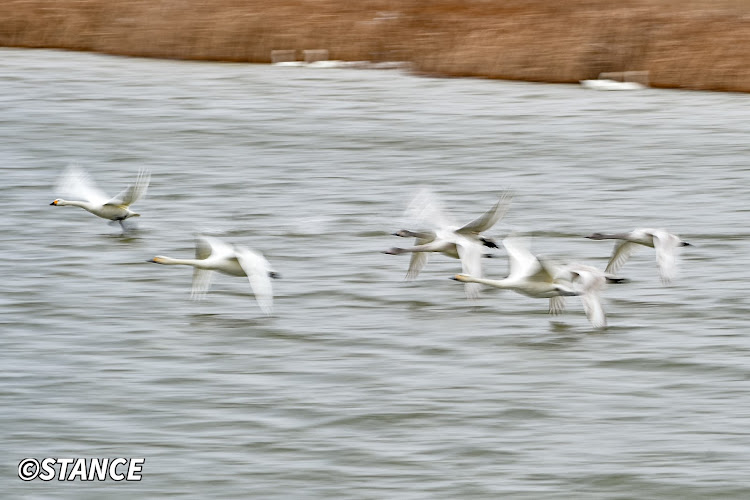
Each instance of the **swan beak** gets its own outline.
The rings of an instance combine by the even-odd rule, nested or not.
[[[268,273],[269,277],[275,279],[280,279],[281,277],[281,276],[278,272],[272,271]]]
[[[55,205],[55,207],[58,203],[58,200],[54,200],[54,201],[49,204],[51,205]]]
[[[690,243],[686,242],[683,241],[680,246],[695,246]]]
[[[154,257],[154,258],[148,260],[145,262],[158,263],[159,263],[159,261],[158,257]]]
[[[461,279],[461,275],[457,275],[459,274],[453,276],[449,279],[457,281],[462,281]]]

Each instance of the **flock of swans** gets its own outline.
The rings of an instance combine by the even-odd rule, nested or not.
[[[481,262],[483,256],[492,256],[483,253],[484,247],[499,248],[495,241],[480,235],[493,227],[507,212],[511,199],[510,193],[504,193],[493,207],[479,218],[462,226],[451,224],[430,192],[424,191],[417,195],[407,210],[407,215],[424,225],[430,225],[433,229],[425,231],[400,230],[392,235],[403,237],[416,237],[415,246],[403,248],[394,247],[383,253],[394,255],[412,253],[406,279],[413,280],[425,264],[429,253],[436,252],[461,260],[463,273],[455,275],[452,279],[464,283],[467,298],[477,298],[481,285],[510,290],[529,297],[549,299],[549,313],[560,314],[565,308],[565,296],[580,296],[586,316],[595,328],[605,328],[607,323],[600,296],[607,283],[621,283],[627,281],[615,275],[640,246],[653,247],[662,283],[669,284],[674,277],[676,269],[676,251],[678,247],[691,245],[663,229],[636,229],[630,232],[612,234],[594,233],[586,237],[593,240],[613,239],[618,241],[604,271],[586,264],[563,262],[534,255],[529,249],[528,238],[512,235],[503,239],[501,245],[508,255],[509,275],[502,279],[489,279],[484,277]]]
[[[563,262],[535,255],[530,251],[528,237],[512,235],[505,237],[500,244],[482,234],[492,228],[508,211],[512,198],[510,191],[503,193],[493,207],[475,220],[463,225],[454,224],[429,191],[421,190],[407,208],[406,215],[420,226],[418,230],[402,229],[392,235],[416,240],[411,247],[394,247],[383,252],[390,255],[411,254],[406,280],[415,280],[426,264],[431,253],[439,253],[461,261],[462,273],[451,278],[464,284],[466,298],[477,299],[483,286],[511,290],[528,297],[549,299],[549,314],[560,314],[565,308],[565,297],[580,296],[586,316],[594,328],[605,328],[607,323],[600,295],[607,284],[628,281],[615,275],[638,248],[646,246],[655,249],[657,265],[662,282],[668,285],[675,276],[677,248],[691,245],[663,229],[636,229],[627,233],[593,233],[585,237],[592,240],[617,240],[605,270],[577,262]],[[184,265],[194,267],[191,298],[200,300],[207,293],[214,272],[247,278],[260,308],[267,315],[272,314],[273,300],[272,279],[280,277],[262,254],[247,247],[229,244],[215,237],[200,235],[196,237],[195,259],[181,259],[159,256],[147,261],[164,265]],[[125,220],[140,215],[130,210],[130,206],[146,194],[151,175],[145,171],[139,172],[136,181],[111,199],[98,189],[88,175],[80,169],[71,165],[60,179],[57,189],[83,199],[71,201],[58,198],[50,204],[57,206],[77,206],[126,230]],[[485,278],[482,267],[482,258],[495,256],[487,251],[503,247],[508,256],[509,274],[501,279]]]

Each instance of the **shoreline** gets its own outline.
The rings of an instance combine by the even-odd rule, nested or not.
[[[171,1],[131,0],[122,3],[105,0],[56,0],[51,7],[49,0],[5,0],[0,6],[0,47],[60,49],[152,58],[259,63],[270,63],[273,51],[295,51],[295,60],[303,59],[304,50],[324,49],[331,60],[408,63],[415,74],[443,77],[469,77],[552,83],[572,83],[599,78],[600,73],[647,72],[650,87],[718,91],[750,92],[750,3],[739,0],[623,0],[617,3],[606,0],[572,0],[561,5],[553,0],[506,0],[502,2],[479,0],[368,0],[352,8],[337,0],[280,0],[269,5],[258,0]]]

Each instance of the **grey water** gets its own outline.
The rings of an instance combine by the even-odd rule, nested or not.
[[[650,89],[631,92],[597,92],[570,85],[418,77],[404,72],[149,60],[55,51],[7,49],[0,51],[0,256],[0,486],[6,498],[252,498],[453,499],[750,498],[750,340],[747,327],[750,218],[750,95]],[[431,189],[458,223],[468,222],[490,208],[506,188],[515,193],[509,213],[487,235],[499,240],[511,233],[531,235],[535,253],[605,267],[613,244],[583,238],[591,232],[662,226],[695,245],[681,249],[678,278],[668,287],[659,282],[653,249],[642,249],[621,270],[630,283],[609,286],[603,296],[609,327],[595,331],[574,296],[561,316],[548,316],[547,301],[491,289],[471,303],[451,276],[462,270],[459,261],[434,255],[416,281],[404,281],[409,256],[380,253],[407,242],[389,234],[408,224],[404,209],[421,188]],[[210,234],[262,251],[282,277],[274,282],[274,315],[263,316],[245,279],[218,275],[204,301],[190,301],[191,269],[147,263],[155,255],[192,258],[195,234]],[[153,172],[148,195],[131,207],[142,215],[128,234],[77,207],[52,207],[58,178],[71,163],[87,170],[104,192],[114,195],[134,180],[141,167]],[[16,468],[25,457],[145,457],[141,482],[20,480]],[[487,276],[500,278],[508,272],[503,248],[484,263]]]

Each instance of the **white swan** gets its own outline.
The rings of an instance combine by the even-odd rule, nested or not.
[[[132,217],[136,217],[140,215],[130,210],[129,206],[145,195],[150,181],[150,173],[144,170],[140,171],[135,183],[129,186],[117,195],[111,198],[98,189],[86,172],[74,166],[70,166],[59,180],[58,189],[74,196],[83,198],[83,200],[74,201],[57,198],[49,205],[62,206],[75,206],[80,207],[99,217],[120,223],[121,227],[126,230],[123,221]]]
[[[213,270],[233,276],[240,276],[248,278],[258,304],[265,314],[270,315],[272,312],[273,294],[271,279],[279,277],[262,254],[246,247],[228,244],[214,237],[202,236],[196,236],[196,259],[177,259],[161,256],[154,257],[149,262],[167,265],[186,265],[194,267],[191,298],[196,299],[202,299],[209,288]]]
[[[661,229],[636,229],[627,233],[606,234],[602,233],[593,233],[585,237],[594,240],[614,239],[619,240],[616,244],[605,271],[609,273],[617,273],[635,251],[641,246],[647,246],[655,249],[657,265],[661,279],[664,284],[669,284],[675,276],[677,264],[676,257],[676,248],[682,246],[693,246],[689,243],[681,240],[678,236]]]
[[[428,260],[429,253],[435,252],[461,260],[463,273],[482,277],[481,259],[483,255],[483,246],[498,248],[492,239],[482,237],[481,233],[493,227],[507,212],[512,196],[510,192],[505,192],[491,209],[476,219],[462,226],[454,225],[448,220],[430,192],[424,190],[415,197],[407,211],[412,217],[436,226],[435,230],[418,232],[407,230],[401,230],[395,233],[398,237],[416,237],[415,246],[404,248],[393,247],[383,253],[394,255],[408,253],[412,254],[406,277],[407,280],[415,279]],[[465,288],[468,298],[477,298],[480,287],[475,284],[467,284]]]
[[[605,328],[607,324],[606,317],[601,300],[600,295],[608,282],[621,283],[623,280],[592,266],[576,263],[570,263],[557,266],[553,272],[555,279],[571,283],[574,289],[579,292],[585,314],[594,328]],[[565,308],[565,296],[561,295],[550,299],[550,313],[554,315],[562,313]]]
[[[541,260],[529,251],[526,239],[518,237],[507,237],[502,243],[508,254],[510,271],[507,277],[499,280],[478,278],[474,276],[463,274],[455,275],[453,279],[466,283],[478,283],[497,288],[512,290],[520,294],[535,298],[549,298],[549,314],[558,314],[565,309],[564,296],[581,296],[587,317],[595,328],[602,328],[606,326],[606,320],[599,296],[601,290],[606,282],[604,273],[588,266],[578,264],[560,265],[545,260]]]

